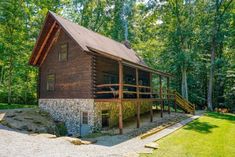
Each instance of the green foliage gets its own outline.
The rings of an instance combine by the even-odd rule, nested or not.
[[[56,126],[56,136],[66,136],[68,134],[67,129],[64,122],[55,122]]]
[[[6,103],[0,103],[0,110],[7,109],[12,109],[27,108],[33,108],[38,107],[36,105],[32,105],[20,104],[13,104],[9,105]]]
[[[121,42],[125,40],[129,40],[133,49],[135,49],[148,65],[156,69],[171,73],[175,76],[171,80],[171,88],[182,92],[181,93],[200,108],[207,104],[208,86],[210,75],[212,44],[215,49],[215,57],[213,82],[213,93],[212,97],[214,107],[228,107],[234,110],[235,102],[235,61],[234,44],[235,42],[234,1],[226,0],[207,1],[181,0],[158,1],[152,0],[147,1],[125,0],[75,0],[69,1],[65,0],[57,1],[13,1],[8,0],[0,2],[0,102],[19,103],[26,103],[31,104],[36,103],[37,96],[36,91],[37,87],[37,69],[29,66],[28,61],[46,14],[49,9],[79,24],[104,35]],[[156,88],[159,86],[158,77],[154,77],[154,84]],[[163,87],[166,88],[166,79],[163,79]]]
[[[0,40],[0,102],[17,103],[24,103],[35,104],[37,96],[36,91],[37,87],[37,69],[27,65],[34,45],[37,37],[39,33],[43,20],[49,9],[58,13],[61,3],[58,1],[53,1],[49,3],[46,1],[15,1],[7,0],[0,2],[0,35],[1,33]]]

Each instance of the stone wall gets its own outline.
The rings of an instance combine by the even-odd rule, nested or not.
[[[95,128],[99,129],[100,128],[102,127],[102,119],[101,121],[102,115],[102,110],[108,110],[109,112],[109,126],[112,127],[118,125],[118,117],[119,111],[118,104],[115,102],[95,102],[94,111],[95,109]],[[130,102],[131,101],[127,102],[123,102],[123,120],[124,120],[128,118],[133,117],[136,115],[136,103],[134,102]],[[149,102],[145,102],[140,104],[140,113],[144,113],[150,110],[150,104]]]
[[[88,112],[88,119],[89,133],[100,130],[102,127],[102,110],[108,110],[109,112],[109,127],[113,127],[118,125],[118,117],[119,111],[118,104],[115,102],[94,102],[94,99],[39,99],[39,107],[43,110],[49,112],[54,119],[54,120],[61,121],[65,122],[65,124],[68,130],[68,133],[74,135],[80,135],[81,127],[80,129],[81,123],[81,117],[82,117],[81,113],[84,112]],[[127,119],[136,115],[136,102],[132,102],[128,101],[130,102],[123,102],[123,120]],[[150,103],[146,102],[140,104],[140,112],[143,113],[148,112],[150,109]]]
[[[84,112],[88,112],[88,124],[90,128],[90,132],[92,132],[94,128],[94,101],[93,99],[39,99],[39,107],[43,110],[49,112],[54,119],[54,120],[61,121],[65,122],[65,124],[68,130],[68,133],[74,135],[79,135],[80,131],[81,113]]]

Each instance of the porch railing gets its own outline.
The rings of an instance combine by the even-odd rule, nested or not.
[[[159,91],[153,91],[153,88],[149,86],[139,85],[127,84],[123,84],[123,94],[124,98],[130,98],[130,96],[134,99],[137,98],[137,94],[139,94],[139,97],[148,99],[151,98],[160,98],[160,95],[162,95],[162,99],[174,99],[174,95],[175,96],[173,92],[169,90],[162,90],[161,94],[159,89]],[[119,85],[120,84],[98,84],[100,85],[96,85],[96,93],[95,91],[96,98],[116,98],[118,97]],[[125,96],[127,93],[129,96]],[[109,94],[109,97],[106,95]],[[136,92],[139,91],[138,93]],[[111,94],[111,97],[110,96]]]

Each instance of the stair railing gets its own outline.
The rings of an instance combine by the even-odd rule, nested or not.
[[[177,102],[179,106],[180,106],[185,110],[188,112],[193,113],[191,114],[195,114],[195,105],[190,102],[182,97],[177,91],[174,91],[175,95],[176,102]]]

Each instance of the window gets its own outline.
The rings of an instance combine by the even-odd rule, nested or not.
[[[59,56],[59,61],[67,61],[68,53],[68,44],[66,43],[67,44],[62,44],[60,45]]]
[[[55,75],[54,74],[50,74],[48,75],[47,76],[47,91],[54,91],[55,79]]]
[[[109,111],[107,110],[102,110],[102,126],[103,128],[108,127],[109,127]]]
[[[82,115],[82,124],[88,124],[88,112],[83,112]]]

